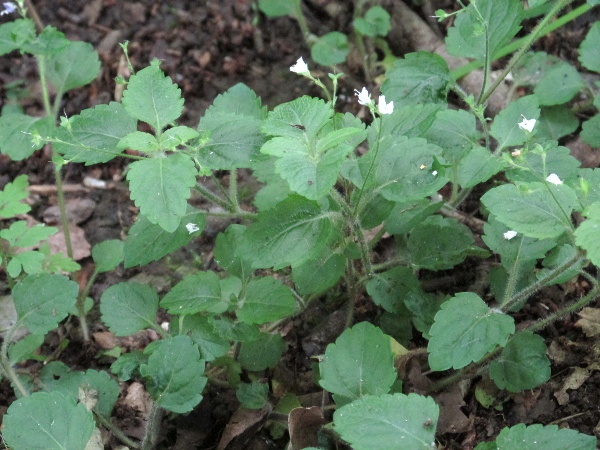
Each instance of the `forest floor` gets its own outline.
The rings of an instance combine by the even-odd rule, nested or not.
[[[310,54],[296,22],[290,18],[268,19],[256,13],[251,0],[194,0],[148,1],[96,0],[34,0],[35,8],[43,25],[53,25],[73,40],[89,41],[99,53],[102,64],[101,75],[88,86],[69,93],[60,110],[69,117],[84,109],[115,100],[115,77],[123,72],[123,53],[118,43],[128,40],[130,59],[136,69],[146,67],[154,57],[160,59],[162,68],[180,87],[186,104],[180,123],[194,128],[215,97],[240,81],[251,87],[269,108],[306,94],[320,95],[308,80],[290,72],[289,68],[302,55],[307,62]],[[501,428],[519,423],[553,424],[600,436],[600,366],[598,359],[600,341],[582,329],[581,317],[573,314],[541,332],[548,345],[553,377],[537,389],[517,394],[495,391],[483,380],[460,383],[435,396],[441,410],[437,439],[441,448],[468,449],[495,437]],[[119,158],[100,166],[68,165],[63,174],[71,207],[82,213],[78,220],[75,247],[82,269],[76,277],[83,285],[93,269],[89,247],[106,239],[123,239],[137,216],[124,179],[125,161]],[[257,450],[284,449],[288,438],[275,435],[266,417],[236,417],[238,428],[226,427],[239,405],[234,391],[209,386],[200,405],[190,414],[165,420],[161,448],[178,449],[212,449],[229,439],[221,448]],[[285,325],[281,332],[289,346],[277,368],[264,374],[273,384],[272,399],[278,399],[286,390],[296,393],[304,406],[322,406],[323,392],[313,380],[313,359],[344,330],[345,306],[324,299]],[[151,284],[163,294],[193,267],[213,268],[212,250],[215,236],[231,223],[211,218],[200,238],[168,259],[139,268],[117,270],[100,277],[90,294],[97,301],[106,288],[121,281],[136,280]],[[29,176],[33,219],[51,224],[54,219],[51,208],[57,203],[50,153],[42,149],[25,161],[15,162],[0,154],[0,188],[22,173]],[[97,311],[91,319],[93,342],[86,346],[74,337],[58,358],[74,369],[108,368],[113,359],[102,354],[116,345],[141,349],[156,336],[141,332],[135,341],[121,342],[102,325]],[[37,68],[32,58],[14,53],[0,58],[0,79],[4,86],[21,80],[29,94],[19,99],[27,114],[42,115]],[[334,30],[350,32],[353,2],[346,0],[310,0],[303,2],[311,31],[318,35]],[[113,416],[130,437],[142,438],[147,400],[134,382],[121,383],[121,394]],[[596,17],[588,15],[542,39],[535,47],[578,65],[575,51]],[[588,287],[583,279],[568,284],[544,289],[518,313],[520,322],[537,319],[560,307],[566,299],[581,295]],[[475,282],[481,260],[471,258],[451,271],[421,273],[432,289],[451,294],[468,290]],[[348,77],[342,78],[339,109],[360,113],[352,91],[366,85],[370,91],[378,89],[375,83],[366,82],[356,56],[351,54],[348,64],[339,67]],[[449,25],[429,18],[436,9],[452,10],[456,2],[449,0],[423,0],[406,3],[436,35],[443,37]],[[428,378],[420,372],[425,361],[412,360],[405,370],[405,392],[424,392]],[[599,160],[593,150],[569,136],[560,141],[587,167],[597,167]],[[402,33],[392,34],[389,43],[396,56],[428,46],[416,39],[399,42]],[[378,308],[366,298],[356,306],[356,321],[378,319]],[[4,380],[0,385],[0,418],[14,398],[12,387]],[[108,181],[108,189],[95,189],[84,186],[85,176]],[[249,199],[259,186],[242,173],[240,183],[247,188]],[[495,393],[487,409],[476,399],[476,393]],[[43,350],[54,353],[61,336],[49,337]],[[477,214],[478,200],[462,205],[467,214]],[[396,1],[380,2],[392,12]],[[113,437],[105,448],[116,448],[118,443]],[[326,80],[327,69],[319,69],[318,75]],[[3,277],[0,273],[0,296],[8,293],[2,290]],[[423,345],[426,341],[415,339],[413,346]],[[386,239],[377,250],[384,254]]]

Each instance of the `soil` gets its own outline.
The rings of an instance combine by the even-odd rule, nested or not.
[[[178,84],[186,101],[181,123],[194,128],[216,96],[237,83],[246,83],[270,108],[304,94],[320,95],[311,82],[288,71],[300,55],[309,62],[309,53],[296,22],[290,18],[268,19],[257,13],[251,0],[195,0],[149,1],[101,0],[81,1],[43,0],[33,1],[42,24],[56,26],[71,39],[90,42],[101,55],[102,67],[99,77],[87,87],[69,92],[61,108],[66,117],[115,98],[114,78],[122,73],[123,60],[119,42],[129,41],[129,54],[134,67],[143,68],[154,58],[161,59],[161,68]],[[600,379],[597,338],[586,336],[575,316],[565,318],[542,331],[552,363],[552,379],[536,389],[517,394],[498,391],[489,380],[481,378],[460,382],[435,395],[438,403],[443,406],[437,436],[438,448],[469,449],[484,441],[493,439],[503,427],[523,423],[553,424],[600,436]],[[284,449],[289,438],[273,434],[273,420],[259,410],[255,418],[233,416],[239,406],[234,391],[210,385],[203,400],[191,414],[164,419],[160,449],[213,449],[232,431],[226,426],[235,420],[246,425],[221,449]],[[277,368],[262,375],[271,383],[274,402],[288,389],[299,396],[304,406],[322,406],[323,393],[313,381],[314,355],[318,355],[344,330],[345,304],[335,299],[324,298],[281,329],[288,348]],[[70,165],[63,173],[65,183],[74,187],[67,197],[71,203],[92,200],[90,216],[80,221],[86,242],[93,245],[107,239],[123,239],[137,216],[123,179],[125,161],[118,159],[101,166]],[[228,221],[211,220],[201,238],[165,261],[150,264],[140,269],[120,269],[100,277],[89,294],[97,301],[106,287],[133,278],[153,284],[163,294],[189,270],[213,268],[212,247],[216,234],[226,228]],[[53,169],[48,151],[41,150],[25,161],[15,162],[0,154],[0,188],[20,174],[28,174],[31,190],[32,217],[42,222],[48,208],[56,204]],[[85,346],[74,332],[69,345],[58,354],[59,336],[49,336],[43,350],[75,369],[96,368],[106,370],[114,358],[99,355],[113,344],[95,309],[89,318],[95,340]],[[28,115],[42,114],[36,68],[31,58],[14,54],[0,58],[0,78],[5,86],[22,79],[30,94],[19,99]],[[311,31],[318,35],[332,30],[349,31],[352,18],[351,0],[308,0],[303,2]],[[543,317],[590,288],[583,278],[569,284],[546,288],[516,314],[521,324]],[[144,393],[134,381],[121,383],[121,394],[113,415],[117,425],[133,438],[140,438],[144,424]],[[560,56],[579,68],[576,51],[591,22],[597,19],[591,13],[536,43],[536,48]],[[472,289],[477,283],[477,274],[486,270],[479,259],[471,258],[451,271],[422,273],[431,290],[451,294]],[[339,93],[349,100],[339,107],[365,117],[354,100],[353,90],[365,85],[371,90],[377,86],[366,81],[353,55],[341,70],[349,76],[343,78]],[[405,3],[431,27],[430,32],[443,37],[449,24],[434,21],[429,18],[438,7],[450,12],[456,2],[449,0],[423,0]],[[406,393],[424,391],[434,376],[420,373],[427,368],[425,359],[413,358],[400,368]],[[589,148],[569,137],[564,141],[587,167],[596,167],[598,159]],[[366,297],[356,304],[356,321],[376,321],[380,311]],[[11,386],[4,380],[0,385],[0,416],[15,398]],[[157,336],[142,332],[124,346],[141,349]],[[77,281],[83,285],[93,269],[90,257],[82,259]],[[109,181],[109,189],[82,188],[85,176]],[[462,207],[465,215],[477,214],[479,191]],[[243,173],[240,183],[253,193],[257,186]],[[104,434],[106,448],[116,448],[120,443],[108,433]],[[384,240],[377,250],[383,259],[392,239]],[[486,393],[491,400],[487,408],[475,397]],[[398,55],[404,43],[389,42]],[[74,324],[67,323],[61,333],[69,333]],[[416,338],[412,346],[426,345],[426,341]],[[392,11],[392,0],[381,2]],[[343,445],[335,442],[331,448],[344,449]],[[525,26],[523,34],[534,25],[533,21]],[[318,74],[326,80],[326,68]],[[0,290],[5,278],[0,274]]]

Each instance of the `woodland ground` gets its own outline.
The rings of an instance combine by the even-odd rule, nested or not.
[[[141,1],[113,0],[33,0],[42,24],[55,26],[73,40],[89,41],[99,52],[102,63],[101,75],[87,87],[70,92],[61,109],[67,117],[116,98],[114,78],[123,72],[123,58],[118,42],[128,41],[132,64],[140,70],[155,57],[162,61],[161,68],[180,86],[185,102],[182,124],[193,127],[216,96],[240,81],[252,88],[270,108],[304,94],[319,95],[309,81],[288,71],[298,57],[310,55],[295,21],[289,18],[269,19],[262,17],[256,22],[251,0],[201,0]],[[480,379],[457,385],[437,395],[436,400],[442,407],[437,439],[441,448],[468,449],[483,441],[493,439],[502,427],[521,423],[553,424],[600,436],[600,341],[581,330],[578,314],[559,321],[542,332],[549,349],[553,375],[550,381],[534,390],[518,394],[497,393],[494,406],[485,409],[473,395]],[[64,173],[70,203],[83,211],[78,223],[83,232],[74,247],[83,255],[77,281],[83,286],[92,270],[89,246],[107,239],[123,239],[138,213],[129,198],[123,175],[125,161],[118,159],[101,166],[70,165]],[[344,298],[324,298],[280,330],[289,347],[278,366],[263,375],[271,381],[273,400],[289,390],[299,395],[304,406],[321,406],[322,392],[312,379],[314,359],[344,329]],[[192,413],[165,422],[162,449],[215,449],[239,404],[233,390],[225,390],[209,385],[203,401]],[[105,288],[122,281],[136,279],[155,285],[163,294],[189,271],[216,267],[211,255],[215,235],[230,223],[212,219],[200,239],[167,259],[138,269],[119,269],[99,278],[90,295],[97,301]],[[113,359],[100,354],[116,345],[142,349],[155,336],[145,332],[126,342],[117,341],[102,325],[96,311],[91,319],[94,342],[86,347],[73,336],[64,351],[57,350],[57,343],[70,332],[71,323],[47,339],[42,351],[75,369],[108,368]],[[49,222],[53,220],[48,208],[56,204],[50,153],[41,149],[26,161],[12,162],[0,155],[0,188],[23,172],[33,187],[30,199],[33,219]],[[0,58],[0,80],[4,86],[22,80],[30,95],[19,100],[29,115],[42,114],[36,68],[33,59],[13,54]],[[351,0],[304,0],[310,30],[319,35],[334,30],[349,32],[352,15]],[[429,290],[450,293],[473,290],[489,262],[471,258],[451,271],[420,273]],[[147,401],[137,384],[121,383],[122,394],[113,414],[119,426],[134,438],[142,437]],[[576,50],[595,17],[590,14],[542,39],[535,48],[561,57],[578,67]],[[522,323],[545,316],[573,296],[580,296],[588,287],[582,279],[569,284],[545,289],[517,313]],[[284,449],[286,438],[273,439],[263,417],[253,421],[245,417],[224,448],[257,450]],[[348,64],[338,68],[348,75],[341,84],[339,109],[361,114],[352,90],[366,85],[356,56],[351,54]],[[438,7],[450,11],[456,2],[449,0],[405,1],[435,36],[443,37],[447,26],[429,18]],[[423,392],[426,381],[420,370],[427,367],[424,360],[412,360],[404,367],[406,392]],[[592,150],[569,135],[561,141],[588,167],[597,167],[599,159]],[[416,37],[404,40],[400,30],[390,36],[390,45],[397,56],[427,46]],[[379,311],[366,297],[357,304],[356,321],[376,321]],[[15,397],[7,381],[0,383],[0,417]],[[109,189],[88,189],[81,184],[86,175],[108,181]],[[478,218],[478,193],[462,207],[464,213]],[[239,183],[245,187],[248,200],[258,188],[243,172]],[[385,238],[377,249],[382,259],[391,240]],[[380,2],[394,12],[399,0]],[[0,273],[0,295],[6,294],[3,277]],[[106,448],[116,448],[117,442],[112,438]],[[417,339],[412,344],[424,346],[425,341]],[[0,96],[6,102],[6,87]],[[325,80],[326,69],[318,74]]]

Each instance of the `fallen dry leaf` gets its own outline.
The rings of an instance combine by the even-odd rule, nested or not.
[[[272,409],[271,403],[267,403],[264,408],[255,410],[242,408],[238,409],[233,415],[226,426],[222,435],[217,450],[242,450],[246,441],[263,425]]]
[[[288,428],[292,450],[300,450],[309,447],[318,447],[318,432],[325,422],[321,407],[310,407],[308,408],[295,408],[290,411],[288,418]]]
[[[554,394],[558,402],[561,406],[568,404],[569,400],[569,396],[567,392],[568,389],[574,390],[578,389],[591,375],[591,371],[587,368],[575,367],[573,371],[570,375],[566,377],[560,389],[554,392]]]
[[[581,318],[575,324],[575,326],[580,327],[584,333],[587,337],[591,337],[596,336],[600,334],[600,309],[587,307],[581,310],[578,314]]]

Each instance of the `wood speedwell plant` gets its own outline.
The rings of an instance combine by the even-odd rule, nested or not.
[[[326,350],[318,364],[319,387],[332,394],[335,405],[332,422],[323,427],[321,448],[327,448],[327,440],[343,440],[357,450],[434,448],[439,407],[430,395],[404,394],[397,368],[402,360],[424,354],[434,375],[430,394],[466,377],[488,376],[498,388],[517,393],[546,383],[551,375],[544,339],[535,332],[597,299],[600,287],[596,274],[600,261],[600,169],[585,169],[556,141],[580,127],[569,103],[581,92],[588,93],[590,117],[582,126],[582,138],[596,147],[600,144],[599,99],[573,66],[546,54],[526,51],[569,0],[528,2],[546,12],[541,22],[521,43],[498,78],[491,78],[491,64],[518,33],[525,14],[520,0],[473,0],[457,12],[445,43],[448,53],[481,62],[485,80],[478,95],[466,95],[440,56],[427,52],[408,53],[387,71],[377,101],[360,85],[355,93],[373,121],[367,126],[353,114],[336,111],[339,72],[324,82],[314,76],[302,57],[290,70],[321,87],[325,99],[304,96],[269,110],[249,87],[239,83],[216,98],[195,129],[175,124],[185,104],[180,90],[155,62],[129,76],[121,101],[96,106],[55,123],[64,93],[94,81],[101,65],[90,44],[70,41],[52,26],[37,33],[22,3],[5,3],[6,12],[23,16],[0,26],[0,54],[15,51],[32,55],[38,63],[45,116],[32,118],[17,108],[5,110],[0,118],[0,150],[14,160],[23,160],[46,144],[52,147],[63,230],[70,245],[60,169],[67,164],[101,164],[118,157],[130,158],[126,179],[139,214],[125,239],[100,242],[91,250],[96,269],[84,290],[67,276],[80,267],[69,257],[51,254],[44,242],[57,228],[26,225],[28,178],[19,175],[0,192],[0,261],[18,318],[4,334],[0,353],[1,370],[15,389],[16,398],[4,416],[2,438],[11,449],[101,449],[100,427],[105,427],[130,448],[154,449],[164,413],[188,414],[200,403],[208,379],[235,389],[243,407],[260,409],[268,403],[269,387],[257,374],[276,365],[286,346],[278,327],[328,292],[343,292],[347,300],[346,330]],[[45,365],[37,374],[15,369],[26,360],[36,359],[45,336],[70,314],[78,315],[83,340],[88,340],[88,294],[97,276],[122,264],[127,268],[149,264],[190,243],[201,234],[210,213],[238,220],[215,238],[214,257],[220,269],[199,271],[186,276],[161,298],[150,285],[123,281],[106,289],[98,301],[102,321],[116,336],[127,336],[150,327],[161,337],[143,349],[119,355],[108,371],[74,371],[58,360]],[[482,443],[476,448],[595,449],[597,438],[552,425],[519,425],[503,429],[494,441]],[[487,303],[475,292],[459,292],[451,296],[425,292],[418,271],[439,271],[453,268],[469,257],[497,260],[489,275],[490,294]],[[126,436],[110,420],[120,390],[117,380],[141,379],[152,400],[145,438],[140,443]],[[590,290],[541,320],[517,328],[512,315],[543,287],[566,282],[575,277],[585,277]],[[479,185],[487,186],[480,205],[486,249],[478,247],[459,207]],[[525,95],[513,101],[491,121],[485,115],[486,101],[508,74]],[[578,52],[584,68],[599,73],[600,23],[594,23]],[[237,178],[239,169],[248,169],[263,185],[248,209],[240,205]],[[354,324],[354,302],[366,295],[382,309],[380,327],[367,322]],[[378,36],[375,26],[387,27],[388,16],[378,11],[357,24],[364,34]],[[373,249],[386,235],[396,248],[392,258],[376,264]],[[401,345],[415,328],[427,341],[427,349],[408,350]],[[187,202],[192,195],[203,197],[219,208],[205,212]],[[160,307],[171,316],[168,332],[155,321]],[[448,109],[448,95],[451,91],[461,99],[465,109]],[[214,176],[216,171],[229,173],[227,188]],[[215,190],[202,183],[208,176],[215,181]],[[240,381],[241,370],[248,374],[249,383]],[[437,193],[448,184],[447,199]],[[151,132],[137,131],[141,121]]]

